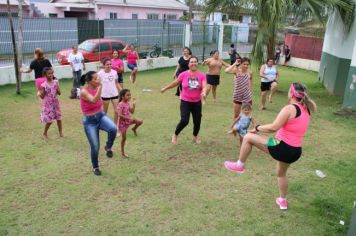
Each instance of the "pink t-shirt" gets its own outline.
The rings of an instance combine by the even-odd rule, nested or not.
[[[85,115],[91,115],[96,113],[100,111],[101,111],[102,103],[102,99],[100,98],[96,103],[92,103],[83,99],[84,98],[80,97],[80,104],[82,112]],[[95,96],[97,89],[95,90],[93,90],[87,87],[83,88],[83,89],[87,90],[87,92],[93,96]]]
[[[119,95],[118,89],[117,89],[116,85],[118,78],[117,72],[114,70],[112,70],[108,73],[106,73],[103,69],[98,72],[98,76],[100,77],[102,84],[102,95],[101,93],[102,98],[110,98],[115,97]]]
[[[35,83],[37,90],[41,90],[41,84],[47,80],[47,78],[45,77],[41,77],[36,79],[35,78]]]
[[[179,75],[177,79],[182,85],[182,91],[180,97],[181,100],[189,102],[199,102],[201,99],[201,95],[203,87],[203,82],[206,81],[206,77],[204,73],[198,71],[195,75],[191,74],[189,70],[184,72],[183,72]]]
[[[124,64],[122,60],[118,58],[114,58],[111,60],[112,64],[112,70],[113,68],[116,72],[117,70],[117,73],[121,73],[123,72],[120,68],[120,67],[123,68],[124,66]]]
[[[310,116],[308,110],[300,104],[296,102],[296,105],[300,108],[301,112],[300,116],[297,117],[289,120],[278,130],[276,134],[276,138],[283,141],[289,145],[295,147],[301,147],[304,136],[308,128],[310,121]]]

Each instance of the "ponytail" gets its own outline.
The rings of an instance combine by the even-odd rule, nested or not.
[[[316,103],[310,98],[307,92],[307,88],[305,85],[298,82],[296,82],[292,84],[293,89],[294,88],[297,93],[302,94],[303,94],[303,96],[299,98],[295,96],[296,100],[302,104],[302,105],[307,107],[308,111],[313,112],[315,112],[317,109]]]
[[[80,81],[80,83],[83,87],[86,81],[87,82],[88,82],[92,80],[93,76],[96,72],[94,71],[90,71],[85,74],[81,76]]]

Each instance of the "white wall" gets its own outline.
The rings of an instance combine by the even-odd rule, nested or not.
[[[292,56],[290,60],[287,64],[288,66],[295,67],[302,69],[309,70],[317,72],[319,72],[320,65],[320,61],[311,60],[299,58],[293,57]],[[282,65],[283,64],[285,59],[284,56],[281,56],[278,64]]]
[[[176,66],[179,58],[159,57],[161,58],[140,59],[138,66],[140,71]],[[5,67],[0,67],[0,85],[11,84],[15,84],[16,82],[15,71],[13,66],[9,66]],[[66,65],[67,66],[54,66],[54,71],[55,76],[59,79],[66,78],[72,78],[72,74],[70,66]],[[97,62],[91,63],[86,63],[87,72],[91,70],[97,71],[100,69],[101,63]],[[22,79],[23,82],[30,81],[34,80],[34,72],[27,74],[23,74]],[[130,71],[126,66],[126,61],[125,63],[125,71]]]

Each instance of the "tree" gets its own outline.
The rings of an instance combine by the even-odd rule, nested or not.
[[[22,65],[23,57],[22,59],[23,53],[23,9],[22,7],[24,3],[24,0],[18,0],[18,57],[17,59],[18,67],[21,67]],[[18,93],[20,93],[22,77],[22,74],[19,70],[17,77],[18,78],[17,81],[16,86]]]
[[[257,26],[256,40],[255,40],[252,54],[252,58],[257,65],[263,64],[264,59],[263,54],[266,47],[268,57],[273,57],[274,55],[275,39],[277,30],[287,16],[294,13],[296,9],[303,8],[304,13],[306,11],[321,22],[323,22],[323,16],[325,12],[338,11],[344,24],[346,34],[349,32],[353,23],[355,10],[355,3],[351,0],[205,0],[205,14],[208,15],[218,9],[224,12],[238,12],[240,8],[245,8],[253,10],[256,16]]]
[[[7,0],[7,7],[9,20],[10,24],[10,28],[12,41],[13,50],[14,60],[15,71],[16,79],[16,93],[19,94],[21,93],[21,89],[20,87],[21,81],[19,77],[19,73],[20,73],[18,64],[18,60],[17,55],[18,55],[17,51],[15,35],[14,30],[13,23],[12,14],[10,6],[10,0]]]

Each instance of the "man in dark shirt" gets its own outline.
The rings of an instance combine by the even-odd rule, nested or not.
[[[43,68],[47,67],[51,68],[52,66],[49,60],[45,58],[44,57],[43,52],[41,48],[36,48],[34,54],[34,60],[30,62],[30,67],[26,69],[25,68],[21,68],[20,71],[23,73],[31,73],[33,69],[35,73],[35,79],[42,77],[42,74]]]
[[[234,44],[231,44],[228,53],[230,56],[230,62],[232,66],[235,62],[237,58],[240,58],[240,56],[237,52],[235,48]]]

